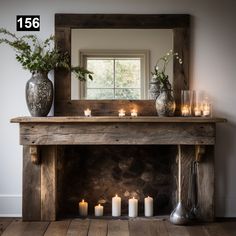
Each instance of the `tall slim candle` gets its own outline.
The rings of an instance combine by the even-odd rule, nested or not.
[[[117,217],[121,216],[121,199],[117,194],[116,196],[112,198],[112,215],[113,217]]]
[[[144,207],[145,211],[144,214],[146,217],[150,217],[153,216],[153,198],[152,198],[148,196],[148,198],[147,196],[144,200]]]
[[[133,197],[132,199],[129,199],[129,217],[137,217],[138,215],[138,200]]]

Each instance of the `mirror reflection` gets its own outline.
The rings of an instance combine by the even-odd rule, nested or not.
[[[71,44],[72,48],[71,55],[71,59],[72,65],[80,65],[93,72],[93,80],[87,80],[87,82],[80,82],[71,74],[71,83],[72,99],[87,99],[91,100],[98,99],[130,99],[134,100],[143,99],[149,99],[148,91],[151,74],[159,57],[164,55],[168,51],[173,48],[173,35],[172,30],[168,29],[72,29],[71,36]],[[171,82],[173,79],[173,66],[172,62],[168,65],[167,72]]]

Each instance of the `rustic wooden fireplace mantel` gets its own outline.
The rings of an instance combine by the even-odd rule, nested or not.
[[[183,145],[183,159],[188,160],[183,162],[183,169],[186,175],[188,174],[187,165],[191,159],[197,158],[202,153],[202,160],[199,166],[200,185],[199,192],[199,198],[200,218],[204,220],[212,220],[214,217],[214,149],[215,141],[216,123],[226,121],[225,119],[217,118],[199,118],[179,117],[165,118],[150,116],[133,118],[129,117],[120,118],[118,117],[92,117],[88,118],[75,116],[73,117],[24,117],[12,118],[11,123],[20,123],[20,144],[24,146],[23,151],[23,220],[31,221],[38,220],[56,220],[58,203],[57,200],[57,159],[60,154],[60,148],[64,145],[176,145],[180,144]],[[184,200],[186,197],[187,184],[184,184]]]

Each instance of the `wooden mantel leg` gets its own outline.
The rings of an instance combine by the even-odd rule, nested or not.
[[[54,221],[56,220],[57,198],[56,194],[57,190],[57,146],[44,146],[41,150],[41,158],[42,156],[41,163],[41,220],[46,221]]]
[[[35,146],[33,151],[30,146],[24,146],[23,149],[23,208],[22,215],[23,221],[52,221],[56,220],[56,187],[57,173],[56,169],[57,165],[57,146],[40,146],[41,165],[36,165],[36,163],[32,161],[32,154],[35,155],[38,148]]]
[[[41,166],[39,165],[35,165],[31,160],[30,147],[28,146],[24,146],[23,149],[23,192],[22,211],[22,215],[23,221],[40,221],[41,219]]]
[[[215,216],[214,215],[214,203],[215,199],[214,186],[215,185],[214,180],[215,180],[214,173],[214,146],[212,145],[208,145],[210,146],[205,146],[205,152],[202,157],[201,160],[198,165],[198,178],[199,188],[198,193],[199,213],[199,218],[204,221],[213,221]]]

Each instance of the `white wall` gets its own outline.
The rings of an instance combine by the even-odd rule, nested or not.
[[[236,216],[236,188],[235,184],[236,174],[235,168],[236,164],[236,111],[235,107],[236,101],[236,64],[235,60],[236,50],[235,12],[236,8],[236,0],[219,1],[211,0],[144,0],[76,0],[56,0],[52,1],[20,0],[0,0],[0,25],[14,31],[15,27],[15,15],[20,14],[41,14],[41,30],[38,34],[42,37],[46,37],[54,32],[54,13],[187,13],[193,16],[192,44],[191,57],[191,87],[196,89],[205,90],[209,93],[214,103],[214,111],[217,116],[225,116],[229,123],[217,125],[216,171],[217,216]],[[21,148],[18,142],[18,125],[8,123],[10,118],[19,115],[28,115],[24,97],[24,87],[27,80],[31,75],[27,72],[23,71],[14,58],[14,53],[7,46],[0,46],[0,133],[0,203],[0,215],[21,215],[19,196],[21,194],[22,164]]]

